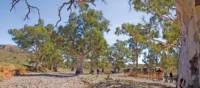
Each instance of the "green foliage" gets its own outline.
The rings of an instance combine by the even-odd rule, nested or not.
[[[9,35],[10,33],[13,37],[13,40],[17,43],[20,48],[24,48],[33,52],[37,52],[38,49],[41,44],[48,38],[47,31],[43,25],[42,24],[38,24],[34,26],[29,26],[25,25],[24,28],[20,29],[13,29],[9,30]]]
[[[162,61],[161,60],[162,64],[161,65],[164,70],[164,71],[168,72],[172,71],[173,72],[177,72],[177,67],[178,59],[177,58],[179,57],[172,55],[167,55],[169,56],[164,55],[163,54],[161,59]]]
[[[180,35],[180,28],[178,27],[176,15],[175,10],[175,0],[143,0],[130,0],[130,3],[133,7],[135,9],[138,11],[144,12],[148,14],[151,14],[150,21],[148,23],[153,30],[163,30],[164,39],[166,39],[168,44],[172,44],[177,43],[177,41]]]
[[[128,35],[130,38],[128,43],[130,47],[131,48],[134,56],[137,56],[134,58],[136,58],[143,53],[144,53],[143,50],[147,50],[145,51],[149,53],[144,54],[145,56],[143,61],[147,64],[151,66],[154,66],[159,64],[159,59],[161,59],[161,55],[166,52],[166,55],[170,55],[171,51],[169,50],[174,49],[176,49],[175,53],[178,53],[176,48],[177,48],[176,44],[178,41],[180,34],[180,29],[179,29],[176,21],[175,10],[175,1],[173,0],[129,0],[130,6],[134,8],[135,10],[149,14],[150,14],[149,17],[150,15],[149,21],[144,20],[144,23],[141,24],[139,23],[135,25],[129,23],[125,23],[120,27],[116,28],[116,34],[119,35],[123,35],[121,34]],[[166,43],[161,41],[157,40],[157,38],[164,38],[161,40],[165,40],[167,41]]]
[[[118,35],[126,35],[130,37],[130,38],[127,42],[127,46],[128,44],[130,51],[131,49],[132,55],[131,53],[132,58],[132,62],[136,63],[137,67],[138,65],[138,60],[139,56],[146,47],[147,49],[148,44],[149,45],[153,38],[154,35],[155,37],[155,32],[153,29],[152,31],[148,24],[140,24],[134,25],[129,23],[125,23],[123,24],[122,25],[122,26],[117,28],[115,33]]]
[[[163,36],[167,41],[167,43],[173,43],[174,41],[177,42],[180,37],[181,32],[180,34],[180,27],[179,29],[178,24],[176,24],[170,20],[164,20],[163,23],[164,24],[163,29],[163,35],[165,36]]]
[[[104,17],[103,19],[102,14],[101,12],[90,9],[87,11],[85,11],[79,15],[78,16],[75,12],[70,15],[69,22],[66,26],[62,27],[63,26],[59,27],[59,31],[60,35],[62,35],[65,41],[64,44],[66,49],[64,50],[68,51],[72,51],[71,52],[67,52],[65,53],[69,53],[69,55],[76,56],[81,54],[79,53],[89,53],[89,52],[98,50],[103,49],[104,46],[106,46],[106,42],[103,36],[103,32],[106,31],[108,31],[108,22]]]
[[[86,58],[87,57],[91,59],[96,59],[91,61],[96,61],[97,59],[101,54],[107,47],[107,43],[104,37],[103,38],[103,33],[109,31],[108,27],[109,21],[104,18],[102,12],[91,9],[86,9],[88,10],[83,10],[83,11],[79,13],[75,13],[75,12],[70,14],[70,17],[67,24],[64,27],[62,26],[59,27],[59,35],[61,35],[63,40],[62,46],[63,44],[63,49],[67,55],[71,56],[74,60],[75,58],[76,63],[84,63],[82,62],[77,62],[77,60],[85,60]]]
[[[9,33],[13,36],[13,40],[17,43],[20,48],[23,48],[32,53],[32,58],[31,60],[36,62],[37,66],[44,67],[46,68],[53,69],[51,68],[56,66],[55,65],[62,61],[61,58],[61,53],[60,49],[57,45],[57,35],[55,31],[54,30],[53,25],[50,24],[46,26],[44,26],[44,24],[43,20],[40,19],[37,24],[33,26],[29,26],[25,25],[24,28],[20,29],[13,29],[9,30]],[[37,68],[39,67],[35,67]]]
[[[118,39],[117,43],[115,43],[111,48],[110,46],[109,54],[109,58],[108,56],[109,61],[113,64],[112,65],[115,72],[115,69],[119,69],[118,70],[125,67],[125,63],[129,61],[131,58],[132,53],[130,49],[125,45],[127,45],[125,41],[119,41]]]
[[[130,4],[132,4],[135,10],[149,13],[156,15],[161,15],[170,14],[170,13],[169,11],[174,8],[176,7],[174,7],[175,5],[175,0],[158,0],[160,1],[156,0],[130,0]]]
[[[33,55],[32,59],[42,66],[51,69],[55,67],[63,62],[63,55],[67,56],[65,64],[69,67],[73,67],[73,64],[83,63],[86,58],[90,59],[90,63],[91,67],[107,68],[112,62],[113,68],[120,68],[125,67],[125,63],[131,61],[138,64],[138,57],[142,54],[144,50],[148,50],[143,61],[150,67],[157,66],[161,63],[164,68],[170,65],[175,65],[175,57],[178,52],[177,46],[175,45],[178,41],[180,35],[180,31],[177,24],[176,20],[175,11],[175,0],[130,0],[130,4],[135,10],[149,14],[150,14],[150,18],[148,22],[144,20],[144,23],[139,23],[135,25],[130,23],[125,23],[121,25],[121,27],[116,28],[116,35],[126,35],[131,38],[126,41],[119,41],[110,48],[109,49],[106,41],[104,37],[104,32],[109,32],[109,21],[104,17],[102,12],[94,10],[89,8],[91,3],[94,5],[95,0],[84,0],[86,1],[71,2],[73,7],[78,6],[79,12],[71,12],[67,24],[64,26],[60,26],[57,31],[55,31],[53,25],[44,26],[44,21],[39,18],[38,24],[31,26],[25,25],[24,28],[18,29],[12,29],[8,32],[13,36],[13,40],[17,43],[19,47],[23,48],[32,53]],[[166,61],[162,59],[164,53],[168,58],[174,58],[169,60],[167,59]],[[162,38],[167,41],[166,43],[155,39]],[[161,62],[158,60],[162,58]]]
[[[29,60],[30,58],[28,53],[17,53],[6,51],[0,50],[0,62],[2,62],[14,64],[20,64],[21,65],[27,62],[28,58]]]
[[[102,58],[98,60],[98,64],[97,64],[99,68],[101,68],[105,69],[111,67],[111,64],[107,58]]]
[[[147,43],[148,39],[148,37],[152,37],[147,35],[150,35],[148,34],[150,31],[151,30],[147,27],[148,26],[144,24],[140,24],[134,25],[129,23],[125,23],[123,24],[122,24],[121,28],[118,27],[116,31],[117,36],[118,35],[123,34],[130,36],[132,40],[136,41],[134,42],[143,43]]]

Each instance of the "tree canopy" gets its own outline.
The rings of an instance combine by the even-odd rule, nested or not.
[[[41,65],[50,68],[54,68],[56,64],[63,61],[64,56],[73,60],[73,63],[76,63],[76,73],[79,74],[83,72],[84,61],[88,59],[91,61],[91,65],[96,65],[96,68],[100,67],[103,68],[110,62],[112,62],[114,70],[124,67],[127,62],[131,61],[138,66],[138,60],[141,55],[144,55],[143,62],[149,67],[153,67],[162,65],[165,67],[170,61],[161,59],[167,56],[177,58],[177,54],[179,50],[178,44],[180,36],[180,32],[177,21],[175,10],[175,0],[163,0],[159,1],[155,0],[129,0],[130,7],[134,9],[139,12],[143,12],[146,14],[150,15],[149,21],[145,20],[141,23],[135,24],[128,23],[124,23],[119,27],[116,28],[115,34],[119,36],[124,35],[128,36],[130,39],[123,41],[117,41],[113,46],[109,46],[106,41],[104,37],[104,33],[109,31],[109,21],[104,17],[102,12],[90,8],[90,5],[96,6],[95,5],[96,0],[69,0],[63,2],[59,9],[58,14],[59,18],[57,24],[61,21],[61,13],[64,7],[66,7],[70,14],[67,23],[58,27],[55,27],[51,24],[44,26],[44,22],[40,19],[37,25],[31,26],[26,25],[21,29],[13,29],[8,32],[13,35],[13,39],[21,48],[25,48],[36,56],[35,60],[39,63],[40,61],[47,62]],[[24,2],[27,7],[28,11],[26,15],[25,14],[25,19],[28,19],[30,13],[33,9],[37,10],[40,18],[39,8],[36,7],[28,2],[28,0],[12,0],[11,6],[11,10],[20,2]],[[49,67],[48,64],[52,64]],[[104,0],[101,1],[105,2]],[[164,64],[166,62],[167,64]]]

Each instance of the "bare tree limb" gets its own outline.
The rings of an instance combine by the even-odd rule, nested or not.
[[[129,10],[133,9],[132,8],[132,2],[133,4],[132,0],[129,0],[128,5],[129,3]]]
[[[69,11],[71,11],[73,7],[76,8],[79,4],[80,3],[85,2],[83,3],[93,4],[91,5],[96,6],[96,4],[94,2],[97,0],[68,0],[68,1],[61,3],[63,4],[59,7],[58,11],[58,15],[59,19],[56,23],[56,27],[62,19],[61,13],[64,7],[67,7],[67,11],[71,10]],[[32,10],[37,10],[37,14],[38,14],[40,20],[40,11],[38,7],[32,5],[27,1],[29,0],[12,0],[11,3],[11,7],[10,12],[13,10],[20,1],[24,1],[25,4],[28,10],[24,18],[24,20],[30,19],[29,18],[29,16]],[[106,0],[102,0],[102,2],[106,3]]]
[[[74,6],[75,9],[78,5],[80,3],[84,2],[85,3],[89,3],[95,6],[96,6],[94,2],[96,1],[94,0],[69,0],[68,2],[64,2],[60,7],[58,11],[58,15],[59,19],[56,23],[56,26],[59,24],[62,19],[61,14],[62,11],[65,6],[68,6],[67,9],[68,12],[70,10],[71,11]],[[105,4],[105,0],[101,0],[104,2]]]
[[[62,18],[61,17],[61,12],[63,8],[68,4],[66,2],[62,4],[59,9],[58,13],[59,19],[56,23],[56,27],[57,26],[59,22],[60,22]]]
[[[62,4],[59,9],[58,12],[59,19],[56,23],[56,27],[62,19],[61,14],[62,11],[65,6],[70,5],[67,7],[67,11],[71,10],[72,9],[72,5],[75,4],[75,0],[70,0],[70,1],[62,3]]]
[[[11,5],[12,3],[11,7],[10,12],[14,9],[16,5],[20,0],[12,0]]]
[[[40,11],[38,7],[32,5],[27,1],[29,0],[23,0],[24,1],[25,4],[28,10],[28,11],[25,16],[24,20],[30,19],[29,18],[29,16],[31,12],[31,10],[35,9],[36,11],[37,9],[37,13],[39,17],[40,20]],[[15,7],[16,5],[17,4],[21,1],[23,1],[21,0],[12,0],[11,5],[10,13]]]
[[[32,9],[38,10],[37,11],[37,12],[40,20],[40,11],[38,7],[34,6],[33,6],[30,4],[29,3],[27,0],[25,0],[25,3],[27,7],[28,11],[24,19],[24,20],[29,19],[29,15]]]

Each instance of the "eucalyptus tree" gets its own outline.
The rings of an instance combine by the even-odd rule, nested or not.
[[[199,0],[158,0],[160,1],[154,0],[130,0],[131,3],[136,10],[152,14],[153,19],[149,21],[155,23],[153,24],[157,23],[161,26],[162,30],[166,28],[165,32],[169,32],[167,33],[163,33],[168,36],[166,45],[166,49],[169,50],[174,47],[179,51],[178,47],[179,49],[180,47],[180,53],[178,70],[178,74],[177,87],[180,88],[187,88],[191,87],[198,88],[200,83],[198,75],[199,75],[199,64],[196,62],[199,62],[199,45],[198,40],[199,42],[198,35],[198,25],[199,13],[198,8]],[[176,1],[176,6],[175,4]]]
[[[65,68],[67,68],[71,70],[72,71],[74,71],[75,65],[75,60],[69,55],[65,54],[65,52],[63,52],[62,56],[63,54]],[[63,50],[62,49],[62,51],[63,51]]]
[[[102,32],[94,29],[95,30],[90,31],[92,32],[87,35],[87,41],[86,39],[87,44],[88,44],[90,45],[88,49],[90,49],[90,52],[87,57],[90,59],[90,69],[91,67],[90,71],[93,72],[94,72],[94,69],[95,67],[98,68],[98,63],[101,58],[102,60],[102,58],[105,54],[106,53],[105,50],[107,49],[107,45],[108,46],[106,41],[104,37]]]
[[[101,72],[105,72],[105,70],[109,70],[112,69],[112,65],[109,60],[108,57],[109,56],[100,56],[98,60],[97,61],[97,66],[100,70],[101,68]]]
[[[9,35],[10,33],[13,37],[13,40],[17,43],[20,48],[23,48],[33,53],[34,57],[33,57],[34,59],[37,63],[36,67],[38,67],[40,61],[42,60],[40,52],[40,45],[41,47],[42,43],[46,42],[43,40],[46,40],[48,37],[48,35],[46,35],[47,31],[43,25],[43,24],[40,23],[42,22],[38,23],[37,25],[33,26],[29,26],[25,25],[24,28],[20,29],[13,29],[9,30]]]
[[[161,54],[161,58],[160,61],[161,59],[160,63],[162,67],[164,72],[170,72],[177,73],[178,59],[177,58],[179,57],[176,49],[170,49],[169,52],[165,52]]]
[[[17,43],[20,48],[23,48],[30,52],[32,55],[32,62],[33,60],[36,64],[36,70],[39,70],[39,67],[46,67],[50,66],[50,69],[54,67],[55,70],[56,68],[56,67],[54,63],[58,63],[57,59],[58,60],[60,60],[60,53],[59,49],[56,45],[55,43],[56,39],[55,32],[53,29],[53,26],[50,25],[44,26],[44,24],[43,20],[40,19],[36,25],[32,26],[25,25],[24,28],[18,29],[13,29],[9,30],[9,34],[11,34],[13,38],[13,40]]]
[[[100,51],[95,52],[91,53],[91,57],[88,58],[91,60],[90,64],[91,62],[91,67],[90,65],[91,69],[89,70],[93,71],[92,70],[94,71],[94,68],[99,69],[100,71],[100,68],[102,72],[107,71],[109,70],[109,72],[111,68],[112,70],[112,63],[111,65],[112,60],[111,62],[110,57],[111,54],[110,54],[112,50],[111,49],[109,45],[104,46],[105,48]]]
[[[95,69],[99,69],[100,71],[100,68],[103,73],[105,69],[109,69],[110,64],[111,66],[109,59],[108,60],[108,55],[107,48],[108,50],[107,45],[105,49],[104,47],[104,49],[93,52],[91,52],[88,56],[89,61],[90,59],[90,73],[93,74],[95,70]]]
[[[200,47],[199,49],[200,44],[199,43],[200,39],[199,35],[199,31],[200,25],[199,27],[200,17],[200,8],[199,10],[200,1],[198,0],[176,0],[176,3],[177,13],[179,25],[181,29],[181,48],[180,55],[178,75],[179,75],[178,80],[178,85],[176,85],[180,88],[199,88],[200,86],[200,76],[199,78],[200,72],[200,68],[199,70],[200,64]]]
[[[149,53],[146,54],[147,56],[144,60],[146,64],[152,65],[153,67],[153,64],[158,65],[163,53],[169,53],[171,49],[174,49],[178,52],[180,33],[175,11],[175,1],[173,0],[159,0],[161,1],[153,0],[129,0],[130,6],[134,8],[136,11],[143,12],[150,16],[149,21],[145,20],[144,19],[144,23],[140,23],[135,25],[133,24],[128,23],[122,24],[122,26],[117,28],[116,34],[118,35],[123,34],[127,35],[130,37],[129,41],[131,41],[130,44],[136,56],[137,59],[140,54],[142,54],[143,50],[147,49]],[[160,39],[162,40],[166,40],[166,42],[160,41]]]
[[[59,33],[62,37],[63,35],[63,45],[64,49],[68,55],[72,56],[73,60],[74,58],[76,62],[76,74],[80,74],[83,73],[83,65],[84,61],[89,54],[89,53],[100,52],[105,48],[107,43],[106,42],[103,36],[103,33],[109,31],[108,27],[109,21],[104,18],[102,12],[91,9],[89,9],[85,8],[80,11],[82,12],[76,13],[74,12],[70,14],[70,16],[68,22],[64,27],[62,26],[59,27]]]
[[[63,47],[59,46],[60,35],[59,37],[58,33],[53,29],[55,29],[53,25],[51,24],[49,24],[45,27],[48,32],[47,36],[48,35],[49,35],[47,40],[42,44],[41,48],[41,52],[40,52],[43,56],[43,62],[45,63],[44,66],[51,70],[56,71],[57,71],[58,66],[62,64],[63,64],[62,52],[61,49]]]
[[[128,48],[125,41],[121,41],[117,40],[117,41],[114,45],[110,47],[110,54],[108,59],[109,59],[112,64],[113,68],[113,72],[116,73],[114,72],[119,72],[121,68],[125,67],[125,65],[129,60],[131,56],[130,48],[129,50]]]
[[[57,22],[56,21],[56,25],[57,27],[59,23],[62,19],[62,16],[61,16],[63,9],[65,9],[66,6],[66,10],[70,12],[70,11],[74,11],[79,8],[86,7],[90,7],[92,4],[92,6],[96,6],[95,2],[97,1],[95,0],[64,0],[61,4],[58,9],[58,16],[59,18]],[[38,17],[40,20],[41,16],[40,8],[35,5],[33,5],[31,1],[35,1],[33,0],[9,0],[11,5],[10,12],[13,11],[14,8],[20,3],[24,3],[25,6],[27,10],[26,14],[24,18],[24,20],[26,20],[30,19],[30,16],[31,12],[35,10],[36,12],[37,10]],[[100,0],[103,2],[105,2],[105,0]]]
[[[186,88],[190,86],[197,87],[199,87],[200,82],[198,81],[199,79],[198,74],[199,76],[199,68],[198,70],[199,64],[197,63],[193,63],[195,62],[199,62],[199,47],[198,40],[199,42],[198,35],[198,30],[199,10],[199,0],[129,0],[130,6],[132,6],[138,11],[144,12],[150,14],[151,14],[150,23],[155,26],[157,26],[157,29],[159,28],[158,26],[163,26],[161,25],[164,17],[174,24],[178,24],[179,29],[181,29],[181,36],[182,34],[181,41],[181,46],[179,64],[179,70],[178,83],[177,87],[181,88],[182,87]],[[76,5],[83,1],[88,4],[89,3],[96,1],[97,0],[69,0],[69,2],[66,1],[61,7],[61,10],[58,11],[60,12],[64,6],[68,6],[69,10],[72,6],[76,7]],[[171,47],[176,47],[176,45],[180,37],[178,37],[172,42],[168,43],[168,48]],[[27,4],[27,0],[23,0],[25,1],[28,9],[28,15],[30,12],[30,10],[36,8],[28,3]],[[12,0],[12,6],[11,11],[19,1],[24,1],[22,0]],[[177,12],[178,20],[176,17],[172,16],[172,13],[175,13],[175,8]],[[176,1],[176,6],[175,4]],[[195,35],[196,37],[193,36]]]
[[[165,48],[164,44],[160,43],[157,43],[153,42],[148,48],[148,52],[145,53],[144,56],[143,62],[147,65],[148,68],[153,68],[162,66],[161,63],[163,64],[163,62],[161,62],[163,52],[164,54],[165,52],[169,53],[163,49]]]
[[[151,30],[149,26],[149,24],[140,24],[134,25],[129,23],[126,23],[122,24],[122,26],[117,28],[116,30],[116,34],[119,35],[125,35],[129,36],[128,43],[130,50],[131,48],[132,53],[134,56],[135,57],[131,57],[136,60],[136,66],[138,66],[138,60],[139,56],[142,52],[142,51],[148,47],[150,43],[155,39],[152,38],[157,35],[157,31]]]
[[[162,38],[162,37],[167,40],[166,48],[177,47],[179,41],[178,41],[180,37],[180,31],[178,25],[176,14],[175,0],[159,0],[161,1],[153,0],[144,0],[146,1],[140,0],[130,0],[130,5],[132,5],[135,10],[139,12],[144,12],[150,16],[149,21],[145,21],[145,23],[149,25],[150,30],[154,30],[158,32],[162,32],[162,35],[158,34],[160,35],[154,38]],[[155,40],[158,42],[162,43],[161,41]]]

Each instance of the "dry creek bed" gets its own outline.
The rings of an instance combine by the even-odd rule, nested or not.
[[[100,76],[94,75],[85,75],[75,76],[71,73],[30,73],[24,76],[16,76],[9,80],[5,80],[0,82],[0,88],[175,88],[175,84],[173,83],[164,83],[161,81],[154,81],[145,79],[129,77],[122,77],[118,75],[111,75],[110,79],[106,79],[107,77],[107,75],[98,75]]]

